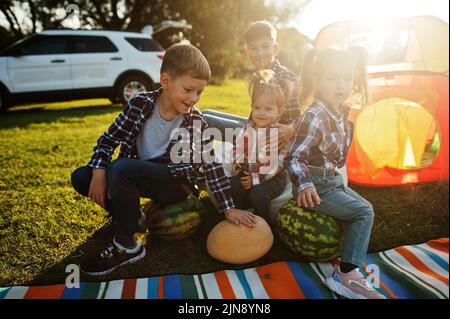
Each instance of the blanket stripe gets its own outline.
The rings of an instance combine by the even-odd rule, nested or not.
[[[240,283],[240,281],[236,272],[230,270],[226,270],[225,273],[230,282],[230,284],[237,299],[244,299],[246,298],[246,294],[244,288]]]
[[[69,288],[62,284],[46,286],[22,286],[0,287],[0,299],[223,299],[283,299],[287,298],[306,299],[322,299],[341,298],[327,289],[323,282],[333,272],[333,263],[301,263],[290,261],[278,262],[241,270],[223,270],[210,273],[194,275],[171,275],[146,278],[113,280],[108,282],[81,282],[79,288]],[[442,238],[418,245],[401,246],[384,252],[369,254],[366,259],[366,263],[360,268],[362,274],[373,283],[376,289],[390,299],[438,298],[449,299],[449,269],[448,260],[449,242],[448,238]]]
[[[427,267],[424,267],[422,263],[415,263],[416,260],[411,258],[408,260],[403,254],[399,252],[394,249],[394,250],[383,253],[387,256],[395,263],[397,267],[410,275],[415,280],[420,284],[426,288],[440,295],[439,292],[441,289],[445,289],[443,284],[430,274]]]
[[[229,280],[225,271],[219,271],[215,273],[214,274],[215,278],[219,285],[220,292],[224,299],[236,299],[236,296],[231,285],[230,280]]]
[[[320,266],[320,264],[311,264],[311,269],[312,267],[314,271],[320,280],[321,283],[324,284],[326,277],[323,272]],[[333,299],[336,299],[340,297],[336,294],[332,292],[331,291],[331,295]]]
[[[239,281],[243,288],[245,293],[245,298],[243,299],[253,299],[253,295],[250,288],[249,284],[246,279],[243,271],[241,270],[237,270],[239,271],[236,271]]]

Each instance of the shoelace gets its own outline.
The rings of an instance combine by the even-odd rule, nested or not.
[[[369,290],[374,290],[374,289],[370,283],[366,280],[360,272],[358,268],[357,270],[355,270],[358,274],[359,276],[360,277],[355,280],[358,282],[363,286],[367,288]]]
[[[358,281],[369,290],[374,290],[374,288],[372,286],[366,279],[363,278]]]
[[[115,247],[113,243],[109,243],[107,247],[100,253],[101,258],[108,258],[111,254],[113,251]]]

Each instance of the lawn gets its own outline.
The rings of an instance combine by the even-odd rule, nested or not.
[[[85,100],[62,103],[39,104],[15,107],[0,115],[0,285],[62,283],[66,276],[65,269],[68,264],[79,263],[83,255],[94,251],[102,246],[106,239],[102,234],[102,227],[107,220],[105,212],[87,199],[77,194],[70,185],[70,174],[77,167],[87,163],[98,138],[109,126],[121,110],[121,105],[113,105],[107,100]],[[374,204],[376,215],[369,251],[374,252],[405,244],[420,243],[437,237],[447,237],[449,232],[448,213],[448,183],[431,183],[423,185],[383,188],[373,188],[350,185]],[[222,217],[213,210],[206,197],[204,203],[202,228],[195,234],[185,241],[168,241],[151,237],[144,261],[121,269],[100,279],[84,276],[82,280],[110,280],[115,278],[151,276],[178,273],[184,274],[209,272],[226,268],[245,268],[280,260],[300,260],[276,238],[272,251],[258,261],[238,267],[234,267],[214,260],[206,252],[206,237],[210,230]],[[249,110],[249,103],[245,81],[230,81],[221,86],[208,86],[198,106],[247,116]]]

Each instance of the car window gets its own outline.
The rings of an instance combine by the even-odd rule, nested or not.
[[[147,52],[150,51],[164,51],[164,49],[155,41],[151,39],[142,38],[138,38],[126,37],[125,39],[134,47],[138,50]]]
[[[21,54],[26,55],[42,55],[59,54],[63,54],[67,53],[68,37],[64,36],[59,36],[42,35],[35,37],[30,41],[28,41],[18,48]]]
[[[99,53],[118,52],[117,48],[107,37],[101,36],[73,36],[71,44],[71,53]]]
[[[33,42],[37,36],[38,35],[32,35],[28,37],[27,37],[15,42],[8,47],[3,50],[0,54],[0,56],[11,56],[16,54],[20,49],[23,46]]]

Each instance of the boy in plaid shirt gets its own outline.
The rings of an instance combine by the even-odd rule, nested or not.
[[[249,59],[257,69],[270,69],[274,72],[276,80],[285,80],[294,83],[294,87],[292,97],[285,107],[278,124],[274,127],[278,127],[278,140],[280,149],[288,145],[292,140],[294,136],[296,127],[301,115],[301,110],[299,100],[298,78],[291,70],[281,64],[275,57],[278,53],[279,49],[279,45],[276,41],[277,34],[276,30],[272,24],[266,21],[256,21],[249,25],[245,33],[245,51]],[[243,127],[249,119],[229,114],[212,110],[204,110],[203,114],[210,127],[214,127],[219,129],[225,138],[225,128],[238,128]]]
[[[87,166],[79,168],[72,173],[72,184],[79,193],[92,199],[110,213],[112,217],[114,238],[104,249],[82,261],[81,270],[92,275],[104,275],[125,264],[136,262],[146,255],[144,244],[135,238],[142,230],[139,222],[141,218],[140,205],[140,197],[148,197],[163,203],[171,203],[184,200],[193,189],[196,181],[205,178],[219,205],[219,209],[230,222],[243,224],[250,227],[255,225],[256,219],[252,213],[236,209],[232,198],[229,180],[225,175],[221,164],[206,159],[212,155],[212,138],[203,133],[208,126],[201,113],[195,106],[210,77],[210,69],[207,60],[197,48],[188,44],[177,44],[167,50],[162,64],[160,80],[162,88],[156,91],[139,94],[130,100],[113,124],[109,128],[98,140],[91,159]],[[111,162],[114,151],[120,145],[119,158]],[[200,134],[201,141],[194,139]]]

